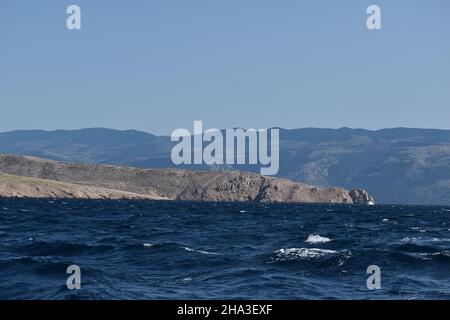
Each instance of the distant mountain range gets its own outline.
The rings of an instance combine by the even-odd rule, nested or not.
[[[280,129],[280,170],[277,176],[317,186],[338,186],[348,189],[361,188],[366,190],[376,199],[377,203],[408,204],[450,204],[450,130],[396,128],[373,131],[361,129],[328,129],[307,128],[290,130]],[[168,136],[156,136],[148,133],[131,130],[123,131],[99,128],[68,131],[64,130],[51,131],[31,130],[23,130],[0,133],[0,152],[34,156],[56,160],[119,165],[148,168],[166,168],[175,167],[170,159],[170,155],[173,144]],[[236,169],[253,172],[259,172],[259,166],[235,166],[221,169]],[[217,167],[197,166],[183,166],[183,168],[199,170],[217,170]]]

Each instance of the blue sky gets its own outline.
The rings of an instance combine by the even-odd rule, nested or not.
[[[0,0],[0,131],[19,129],[72,129],[88,127],[107,127],[121,129],[137,129],[159,134],[169,134],[174,128],[192,128],[193,120],[203,120],[205,127],[244,127],[265,128],[275,126],[287,128],[312,127],[353,127],[373,129],[402,126],[411,127],[450,128],[450,0],[371,1],[359,0],[308,0],[201,0],[117,1],[95,0],[49,1]],[[80,5],[82,12],[82,31],[66,30],[66,7],[71,4]],[[382,31],[369,31],[366,27],[366,8],[371,4],[378,4],[382,11]]]

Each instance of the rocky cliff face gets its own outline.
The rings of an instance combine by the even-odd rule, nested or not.
[[[352,199],[354,204],[374,204],[375,200],[374,199],[367,191],[360,189],[350,190],[350,196]]]
[[[203,201],[242,201],[275,202],[330,203],[366,204],[374,200],[365,190],[357,190],[349,191],[342,188],[334,187],[319,188],[282,179],[267,177],[256,174],[234,171],[198,172],[176,169],[143,169],[127,167],[59,162],[26,156],[0,155],[0,172],[4,173],[0,178],[0,196],[92,198],[111,198],[184,200]]]

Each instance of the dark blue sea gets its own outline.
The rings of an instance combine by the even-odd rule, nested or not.
[[[32,200],[2,199],[0,203],[0,299],[450,299],[450,207],[432,206],[370,206],[228,203],[68,200]],[[65,283],[70,275],[65,272],[69,265],[78,265],[81,271],[81,289],[69,290]],[[380,289],[368,290],[367,285],[367,268],[370,264],[380,267]]]

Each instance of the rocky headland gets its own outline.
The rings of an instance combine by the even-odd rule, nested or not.
[[[106,165],[53,161],[35,157],[3,154],[0,157],[0,197],[60,198],[89,199],[140,199],[163,200],[220,201],[286,202],[315,203],[373,204],[374,200],[365,190],[357,189],[351,191],[338,187],[317,187],[294,182],[284,179],[263,176],[251,173],[236,171],[194,171],[178,169],[147,169]]]

